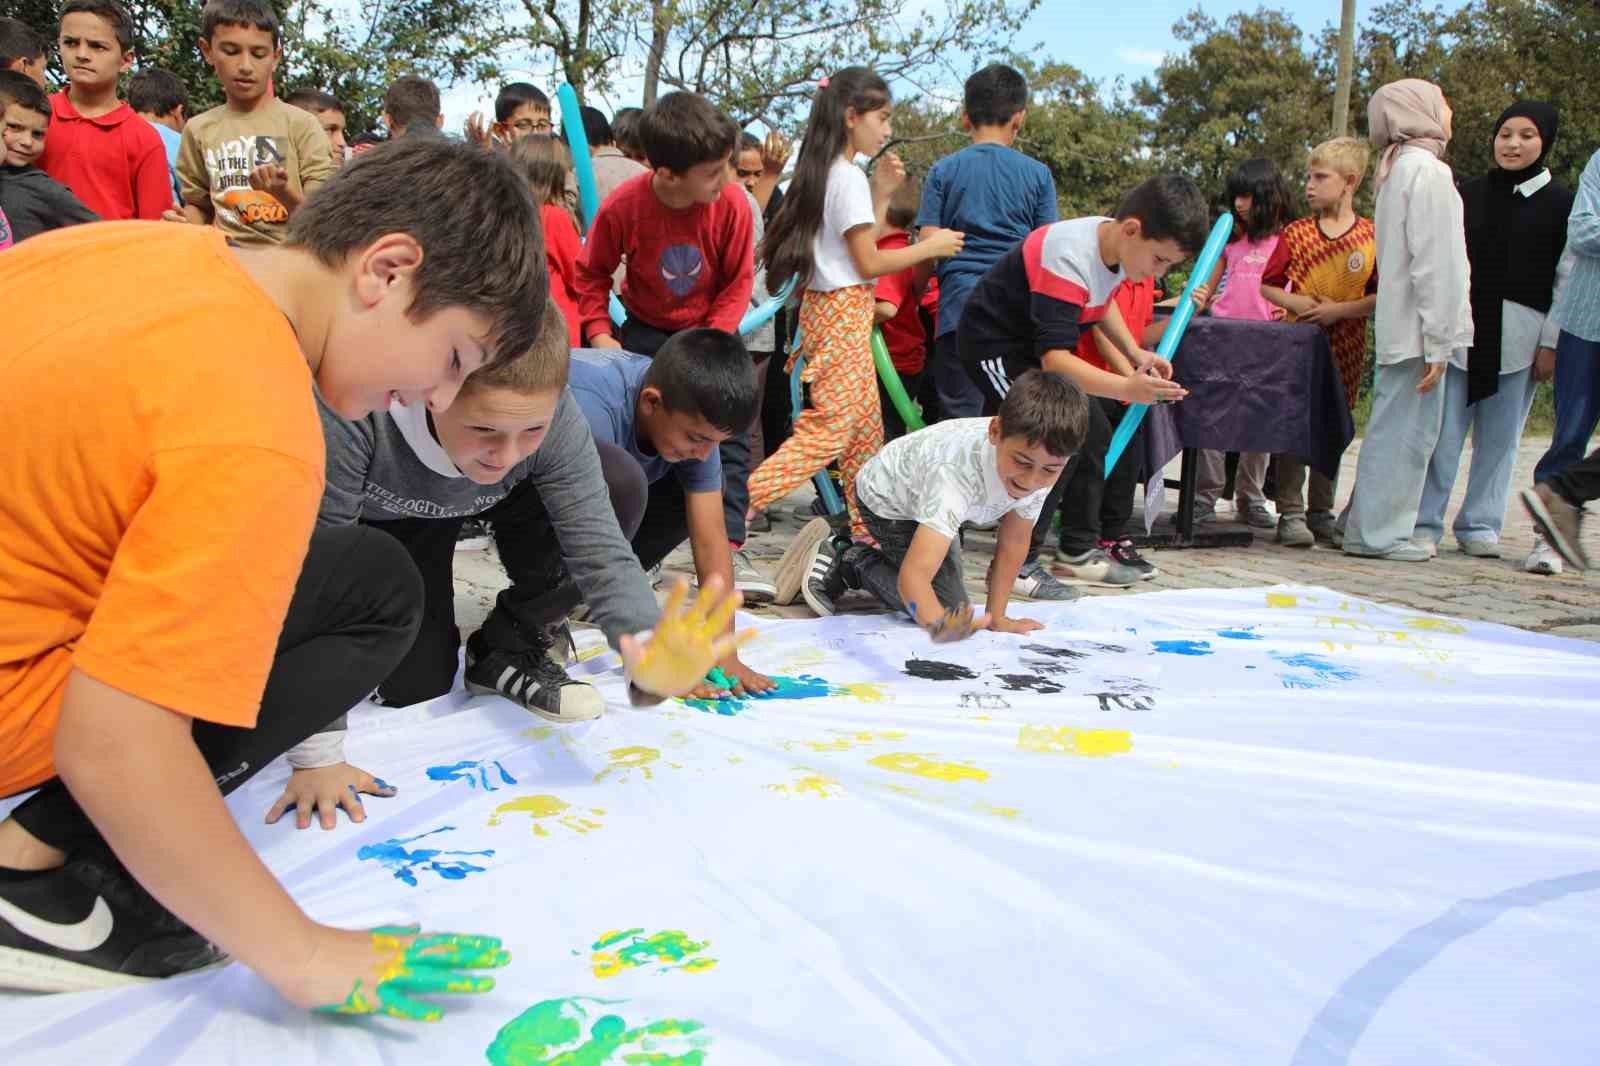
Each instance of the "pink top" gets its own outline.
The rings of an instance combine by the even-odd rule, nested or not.
[[[1281,239],[1277,233],[1260,240],[1241,238],[1230,242],[1223,251],[1225,270],[1221,284],[1221,293],[1211,305],[1212,314],[1216,317],[1262,321],[1271,321],[1275,308],[1262,297],[1260,291],[1263,277]]]

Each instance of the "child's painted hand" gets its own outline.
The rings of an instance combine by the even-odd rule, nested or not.
[[[1044,628],[1044,624],[1035,620],[1026,618],[1012,618],[1004,616],[991,618],[989,625],[990,630],[996,632],[1021,635]]]
[[[618,646],[631,684],[649,693],[666,697],[683,696],[702,682],[711,666],[731,656],[739,645],[755,635],[754,630],[724,635],[743,596],[727,589],[720,576],[714,576],[705,583],[698,598],[688,603],[688,581],[681,577],[674,582],[660,618],[648,643],[642,643],[636,636],[624,635]]]
[[[387,798],[396,794],[396,789],[361,769],[342,762],[330,766],[293,770],[283,793],[267,812],[265,824],[275,824],[291,806],[296,810],[296,824],[299,829],[309,828],[314,810],[318,815],[323,830],[332,830],[337,825],[337,810],[342,806],[353,823],[365,821],[364,808],[359,796],[363,793]]]
[[[777,683],[769,677],[750,668],[734,653],[723,660],[720,667],[725,677],[733,683],[733,694],[762,695],[777,688]]]
[[[933,643],[948,643],[962,640],[987,627],[990,622],[990,616],[986,614],[976,616],[974,607],[970,604],[963,604],[946,610],[940,617],[926,627]]]
[[[957,231],[935,227],[925,227],[918,232],[917,246],[924,249],[934,258],[949,258],[959,253],[964,246],[965,234]]]
[[[301,984],[312,998],[308,1004],[295,994],[288,997],[321,1013],[354,1014],[382,1014],[407,1021],[435,1021],[442,1017],[442,1009],[415,996],[441,993],[464,994],[490,991],[496,983],[492,977],[472,975],[461,971],[497,968],[507,965],[511,959],[498,938],[457,934],[419,934],[418,928],[381,927],[367,932],[322,928]],[[332,1001],[332,994],[311,991],[319,986],[340,988],[344,998]]]

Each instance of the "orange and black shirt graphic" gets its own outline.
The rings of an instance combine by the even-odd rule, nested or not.
[[[285,165],[284,139],[263,135],[254,135],[228,139],[205,149],[206,163],[211,182],[211,198],[214,211],[237,225],[250,228],[287,223],[289,216],[287,209],[274,195],[251,187],[250,176],[255,168],[266,164]]]

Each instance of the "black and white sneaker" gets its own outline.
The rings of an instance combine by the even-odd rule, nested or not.
[[[227,961],[227,956],[152,898],[107,850],[70,860],[64,867],[41,872],[0,870],[0,988],[49,993],[104,989],[191,972]]]
[[[835,601],[847,591],[843,560],[837,553],[831,539],[823,538],[812,550],[801,592],[805,602],[820,618],[835,615]]]
[[[1111,560],[1139,572],[1141,580],[1149,580],[1159,575],[1160,570],[1141,555],[1131,538],[1124,538],[1113,542],[1101,542],[1099,546]]]
[[[464,676],[467,689],[473,695],[500,694],[552,722],[572,722],[591,720],[600,716],[604,705],[603,697],[593,686],[571,677],[564,666],[567,648],[571,641],[570,633],[564,625],[536,633],[525,650],[509,650],[490,647],[481,630],[467,640]],[[559,645],[559,660],[553,655]]]

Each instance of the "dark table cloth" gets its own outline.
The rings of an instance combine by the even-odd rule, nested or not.
[[[1153,406],[1146,414],[1145,471],[1156,473],[1185,448],[1289,454],[1304,458],[1312,467],[1330,478],[1337,476],[1341,456],[1353,437],[1353,420],[1346,405],[1338,369],[1324,332],[1319,326],[1200,317],[1192,320],[1173,358],[1174,379],[1191,391],[1179,404]]]

